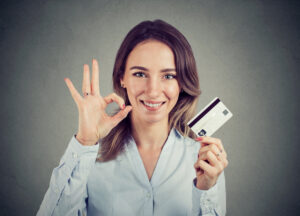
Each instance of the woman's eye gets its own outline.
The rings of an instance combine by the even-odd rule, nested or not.
[[[142,72],[137,72],[132,74],[135,76],[138,77],[145,77],[145,74]]]
[[[172,79],[176,78],[176,75],[170,74],[165,75],[165,78],[168,79]]]

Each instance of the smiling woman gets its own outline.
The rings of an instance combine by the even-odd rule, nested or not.
[[[70,80],[66,78],[65,81],[78,108],[79,116],[79,124],[77,133],[71,139],[67,149],[58,167],[53,170],[49,187],[37,215],[116,215],[171,215],[226,215],[226,201],[224,169],[228,164],[227,155],[222,144],[221,140],[211,137],[205,137],[195,141],[196,135],[188,128],[187,123],[194,114],[200,92],[199,83],[195,60],[190,46],[187,40],[176,28],[161,20],[142,22],[129,31],[118,51],[113,71],[113,86],[115,92],[105,97],[101,97],[99,85],[99,68],[97,60],[93,60],[91,84],[88,64],[83,66],[83,74],[82,97],[77,91]],[[106,115],[105,108],[112,102],[117,102],[120,108],[113,116]]]
[[[169,24],[161,20],[155,21],[144,21],[133,28],[127,35],[121,45],[116,57],[113,73],[113,84],[115,92],[123,98],[126,105],[133,105],[132,113],[126,119],[119,123],[103,141],[101,151],[101,158],[98,158],[99,161],[105,161],[116,157],[117,154],[122,151],[125,138],[135,126],[132,120],[138,121],[139,117],[143,119],[150,115],[153,119],[166,117],[166,112],[168,117],[164,119],[164,124],[160,124],[159,128],[165,127],[163,129],[170,131],[170,129],[175,127],[182,135],[195,138],[195,135],[186,124],[194,114],[198,98],[201,93],[196,65],[192,50],[186,38],[175,28]],[[150,112],[143,113],[141,109],[134,108],[147,108],[151,109],[151,101],[154,107],[153,103],[164,102],[169,102],[162,105],[162,112],[158,113]],[[141,90],[141,86],[146,94],[138,97],[140,101],[134,100],[130,100],[130,97],[137,93],[134,91]],[[144,78],[142,79],[130,79],[130,74]],[[125,88],[128,82],[129,87],[133,86],[136,88]],[[141,103],[145,104],[145,99],[148,106],[141,106]],[[168,95],[172,97],[171,100],[166,100]],[[174,76],[177,79],[169,79]],[[154,131],[155,133],[159,135],[158,131]],[[177,94],[179,87],[179,96]],[[158,96],[152,94],[161,94]],[[117,134],[124,134],[119,136]],[[140,126],[135,128],[141,128]]]

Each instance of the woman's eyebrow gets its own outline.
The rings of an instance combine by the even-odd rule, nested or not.
[[[150,71],[146,68],[141,66],[134,66],[129,69],[131,70],[138,69],[139,70]],[[171,68],[167,68],[160,71],[163,72],[168,72],[172,71],[176,72],[176,69]]]

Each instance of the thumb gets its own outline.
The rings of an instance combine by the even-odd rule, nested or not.
[[[126,106],[125,108],[121,110],[116,114],[113,116],[112,117],[112,122],[115,127],[120,121],[121,121],[125,118],[132,109],[132,106]]]

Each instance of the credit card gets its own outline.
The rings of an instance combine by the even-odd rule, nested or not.
[[[233,115],[220,99],[217,97],[212,100],[212,101],[190,120],[187,124],[197,136],[211,136],[223,125],[230,119]]]

